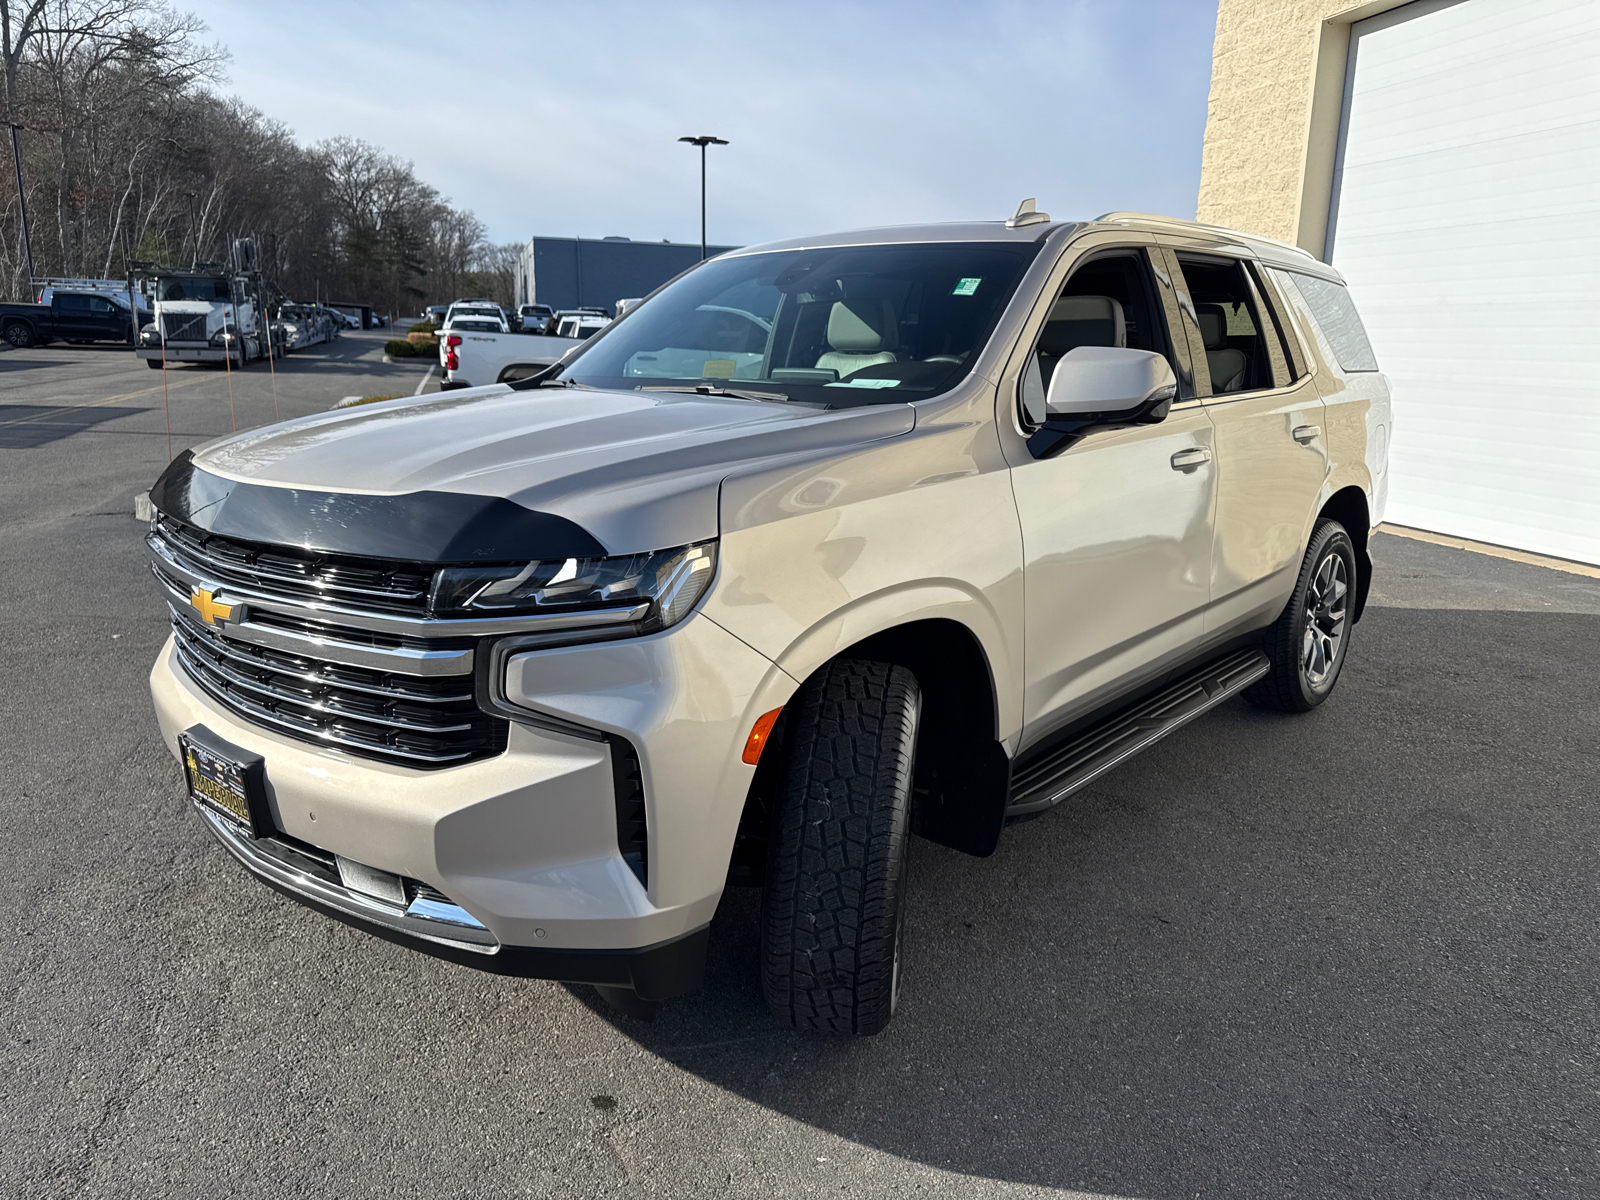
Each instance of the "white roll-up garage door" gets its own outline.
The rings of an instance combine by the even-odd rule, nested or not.
[[[1420,0],[1353,26],[1328,246],[1330,261],[1346,276],[1395,397],[1389,510],[1391,522],[1600,564],[1600,4],[1593,0]]]

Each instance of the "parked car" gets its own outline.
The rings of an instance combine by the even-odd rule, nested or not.
[[[584,339],[606,328],[610,323],[610,318],[601,313],[590,311],[580,311],[558,315],[556,335],[560,337],[569,338]]]
[[[174,460],[154,486],[150,548],[173,628],[150,677],[161,729],[203,823],[246,868],[290,896],[428,952],[493,970],[596,984],[609,1002],[633,1013],[700,985],[710,921],[728,885],[761,886],[758,957],[764,997],[779,1022],[830,1033],[874,1034],[927,968],[902,954],[912,834],[976,856],[1042,831],[1014,821],[1057,805],[1144,747],[1234,696],[1289,714],[1327,703],[1346,663],[1373,573],[1367,538],[1384,513],[1391,398],[1339,273],[1292,246],[1192,223],[1127,214],[1058,223],[1026,206],[1008,222],[902,227],[738,249],[693,269],[538,378],[325,413],[220,439]],[[1229,736],[1247,778],[1256,738],[1293,736],[1256,722]],[[928,944],[964,935],[922,925]]]
[[[106,295],[54,289],[47,304],[8,303],[0,304],[0,335],[17,348],[48,344],[56,339],[77,342],[109,341],[131,343],[132,323],[127,305]]]
[[[522,332],[534,334],[544,334],[553,333],[553,329],[548,327],[555,311],[549,306],[541,304],[524,304],[519,307],[520,327]]]
[[[433,323],[437,326],[442,324],[450,306],[446,305],[433,305],[424,309],[420,315],[421,320]]]
[[[441,328],[462,316],[486,317],[499,321],[505,321],[505,314],[499,306],[489,301],[457,301],[448,307]]]

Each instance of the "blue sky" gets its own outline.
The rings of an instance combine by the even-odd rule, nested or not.
[[[419,176],[486,222],[494,241],[521,241],[534,234],[698,241],[698,150],[675,142],[679,135],[711,133],[732,143],[709,151],[710,241],[737,244],[868,225],[1006,217],[1026,195],[1060,218],[1128,209],[1194,216],[1216,9],[1214,0],[873,3],[631,3],[387,3],[381,6],[280,0],[269,6],[212,0],[198,10],[233,56],[225,89],[287,124],[303,142],[346,133],[413,160]]]

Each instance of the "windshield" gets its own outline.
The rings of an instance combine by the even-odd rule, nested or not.
[[[608,331],[560,372],[556,378],[595,387],[628,388],[707,385],[736,388],[740,382],[759,383],[757,391],[835,407],[919,399],[947,389],[967,374],[1038,248],[1037,244],[961,243],[845,247],[742,255],[714,260],[685,275]]]
[[[183,277],[158,279],[157,286],[158,298],[164,301],[198,300],[226,302],[232,300],[228,280],[220,278]]]

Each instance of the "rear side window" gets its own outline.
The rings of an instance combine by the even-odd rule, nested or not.
[[[1303,298],[1333,350],[1340,366],[1346,372],[1375,371],[1379,369],[1368,338],[1346,287],[1341,284],[1316,277],[1274,268],[1272,273],[1282,283],[1295,287]]]
[[[1258,312],[1255,293],[1241,262],[1179,253],[1177,259],[1192,300],[1205,351],[1213,397],[1269,389],[1289,382],[1274,329],[1269,340]]]

